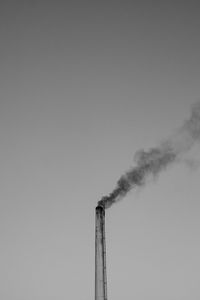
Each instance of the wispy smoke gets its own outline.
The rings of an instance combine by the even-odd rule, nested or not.
[[[189,119],[184,122],[183,126],[176,131],[174,135],[162,142],[158,147],[152,148],[148,151],[140,150],[136,153],[134,158],[136,163],[136,166],[132,168],[123,175],[119,179],[115,188],[109,195],[102,198],[97,204],[106,207],[104,208],[108,208],[113,204],[117,202],[123,198],[130,190],[136,186],[140,186],[144,185],[148,176],[151,175],[155,177],[164,169],[174,162],[178,161],[182,155],[191,149],[196,142],[200,142],[200,101],[192,106],[191,115]]]

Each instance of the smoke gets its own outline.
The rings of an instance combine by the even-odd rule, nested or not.
[[[137,151],[134,157],[136,163],[136,167],[133,167],[120,177],[115,188],[109,195],[102,198],[97,204],[107,208],[109,208],[113,204],[119,201],[133,188],[137,186],[143,186],[145,183],[148,176],[151,175],[154,177],[157,177],[159,173],[170,165],[175,162],[180,161],[182,155],[189,151],[193,147],[196,142],[200,142],[200,102],[197,102],[192,106],[190,118],[183,123],[182,127],[177,130],[171,137],[163,141],[158,147],[152,148],[147,151],[141,150]]]

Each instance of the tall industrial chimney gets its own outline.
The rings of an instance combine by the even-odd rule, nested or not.
[[[95,241],[95,300],[107,300],[107,287],[106,268],[106,255],[105,234],[105,211],[103,206],[98,205],[96,208],[96,220]]]

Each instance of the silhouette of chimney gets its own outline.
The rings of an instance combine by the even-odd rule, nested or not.
[[[103,206],[98,205],[96,208],[96,212],[95,239],[95,300],[107,300],[107,285],[106,266],[106,254],[105,233],[105,210]]]

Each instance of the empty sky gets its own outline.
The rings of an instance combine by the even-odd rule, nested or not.
[[[200,39],[199,35],[200,21],[199,1],[36,1],[4,1],[0,5],[0,139],[1,143],[0,162],[0,298],[4,300],[35,300],[94,299],[94,211],[97,201],[112,190],[121,174],[134,164],[133,155],[139,149],[152,147],[175,131],[190,114],[190,106],[200,98]],[[199,169],[188,169],[185,165],[178,164],[163,172],[157,180],[148,184],[143,190],[132,192],[120,203],[106,211],[108,299],[167,300],[196,300],[200,298],[199,280],[200,276],[200,232]],[[200,148],[196,147],[186,158],[198,157]]]

